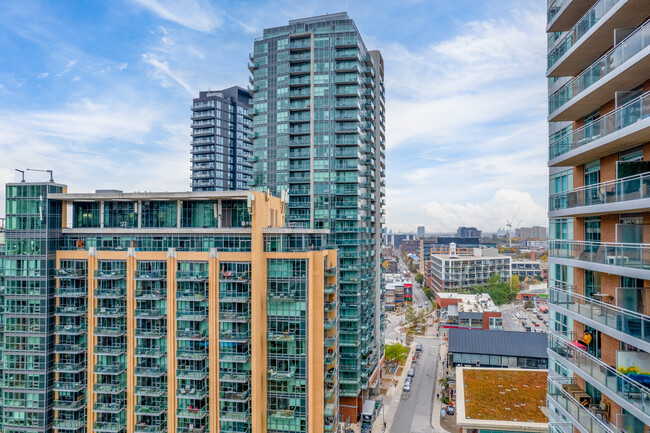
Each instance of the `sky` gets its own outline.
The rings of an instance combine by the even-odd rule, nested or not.
[[[71,193],[111,188],[127,191],[186,191],[190,189],[190,106],[198,91],[248,85],[248,54],[264,28],[285,25],[291,19],[344,11],[354,19],[368,48],[381,50],[385,62],[387,227],[395,231],[411,231],[423,224],[429,232],[455,232],[457,226],[475,226],[484,231],[495,231],[516,215],[514,226],[547,225],[547,146],[545,58],[545,2],[538,0],[358,0],[342,1],[286,0],[264,1],[166,0],[56,0],[0,0],[0,184],[20,180],[15,168],[53,169],[56,182],[67,184]],[[48,180],[46,173],[27,172],[27,181]],[[4,187],[0,192],[0,215],[4,215]]]

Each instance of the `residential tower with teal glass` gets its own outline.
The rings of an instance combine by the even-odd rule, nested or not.
[[[329,230],[328,242],[339,250],[339,286],[338,299],[340,334],[338,349],[340,364],[339,396],[343,419],[356,420],[365,399],[379,391],[379,373],[383,358],[383,293],[380,266],[381,231],[384,220],[385,182],[385,142],[384,65],[380,51],[368,50],[353,20],[345,12],[290,21],[286,26],[265,29],[262,36],[255,41],[249,64],[251,75],[249,89],[253,95],[253,169],[252,188],[279,196],[288,192],[287,226]]]

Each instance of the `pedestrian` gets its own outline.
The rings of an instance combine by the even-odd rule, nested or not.
[[[438,400],[440,398],[439,393],[436,395],[437,397]]]

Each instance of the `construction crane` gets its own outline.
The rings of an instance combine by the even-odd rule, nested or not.
[[[48,173],[50,174],[50,182],[54,182],[53,177],[53,170],[34,169],[29,168],[25,169],[28,171],[32,171]]]
[[[512,238],[512,226],[518,213],[520,209],[521,208],[517,208],[516,212],[510,220],[506,220],[506,225],[508,228],[508,247],[511,248],[512,246],[511,240]]]

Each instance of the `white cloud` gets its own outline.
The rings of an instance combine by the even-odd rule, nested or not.
[[[222,20],[220,16],[216,14],[209,2],[200,0],[132,0],[136,3],[149,10],[162,18],[194,30],[210,33],[221,26]]]
[[[458,226],[476,226],[485,231],[493,231],[506,225],[506,220],[511,220],[516,215],[513,227],[537,225],[546,226],[545,210],[537,204],[529,193],[511,189],[500,189],[487,201],[480,203],[459,203],[431,201],[423,205],[425,214],[429,217],[425,225],[428,231],[435,232],[455,232]]]
[[[154,78],[159,80],[164,87],[170,87],[171,85],[169,79],[183,87],[190,95],[194,95],[195,92],[193,88],[180,73],[171,70],[168,61],[160,59],[156,54],[150,53],[142,54],[142,58],[144,62],[154,67],[152,74]]]
[[[38,79],[43,79],[49,76],[49,73],[45,72],[42,73],[37,76]]]
[[[59,73],[55,75],[58,77],[60,77],[66,74],[71,71],[71,70],[77,62],[75,61],[70,61],[66,64],[65,68]]]

